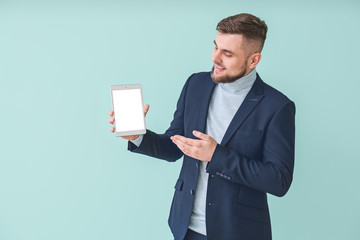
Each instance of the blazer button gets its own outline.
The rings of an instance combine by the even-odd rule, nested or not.
[[[194,190],[190,189],[190,194],[193,195],[194,195]]]
[[[196,163],[196,167],[198,168],[199,167],[199,163],[197,161]]]

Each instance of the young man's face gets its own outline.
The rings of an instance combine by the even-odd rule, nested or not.
[[[249,51],[246,51],[246,43],[242,35],[238,34],[227,34],[218,32],[217,36],[214,42],[215,46],[212,55],[212,60],[214,64],[212,72],[212,78],[214,82],[218,83],[222,82],[224,83],[228,82],[232,82],[238,79],[243,76],[247,75],[251,70],[248,65]]]

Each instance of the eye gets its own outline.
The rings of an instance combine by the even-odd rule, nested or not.
[[[232,57],[233,55],[232,54],[228,52],[224,52],[224,55],[227,57]]]

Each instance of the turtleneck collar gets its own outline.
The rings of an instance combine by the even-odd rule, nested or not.
[[[229,83],[219,83],[218,85],[224,90],[232,94],[238,95],[242,94],[246,91],[249,91],[251,88],[256,79],[256,69],[254,68],[249,74],[238,79],[233,82]]]

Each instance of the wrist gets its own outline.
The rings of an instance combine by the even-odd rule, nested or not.
[[[139,135],[132,135],[130,136],[124,136],[123,138],[127,140],[133,141],[139,138]]]

